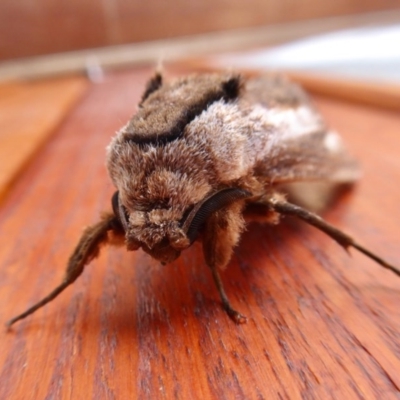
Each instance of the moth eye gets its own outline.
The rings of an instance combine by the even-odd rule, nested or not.
[[[113,211],[116,217],[118,218],[122,225],[125,232],[129,231],[129,223],[128,225],[129,216],[126,209],[121,203],[119,199],[119,193],[117,190],[112,197],[112,205]]]
[[[119,204],[119,193],[117,190],[113,195],[111,199],[112,207],[114,213],[117,218],[119,219],[119,210],[118,212]]]

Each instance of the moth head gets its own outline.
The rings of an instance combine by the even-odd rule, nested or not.
[[[114,213],[118,218],[125,232],[126,242],[128,250],[138,250],[140,247],[154,258],[165,264],[173,261],[180,256],[181,251],[189,247],[199,236],[208,218],[211,214],[220,210],[232,203],[250,196],[249,192],[245,190],[237,188],[226,188],[211,194],[201,201],[187,209],[182,218],[178,221],[171,219],[170,209],[155,209],[148,212],[137,210],[130,212],[122,204],[119,197],[119,192],[115,192],[112,198],[112,202]]]
[[[128,250],[138,250],[140,247],[154,258],[164,263],[169,263],[179,257],[181,251],[190,246],[190,242],[182,229],[180,222],[173,219],[171,210],[167,208],[156,208],[150,211],[134,210],[130,210],[121,203],[119,192],[115,192],[112,198],[113,211],[118,218],[125,232],[125,239]]]

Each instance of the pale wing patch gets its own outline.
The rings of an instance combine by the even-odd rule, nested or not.
[[[247,150],[248,157],[259,163],[259,172],[274,181],[278,182],[318,180],[324,179],[337,182],[352,182],[358,179],[360,175],[360,171],[352,157],[348,154],[338,134],[334,131],[329,130],[318,112],[306,103],[293,108],[279,106],[267,108],[259,104],[254,106],[248,116],[248,120],[252,122],[252,131]]]
[[[261,107],[263,114],[263,119],[264,123],[274,126],[279,133],[279,140],[289,140],[320,130],[324,125],[319,115],[314,110],[307,106],[300,106],[295,108],[277,107],[266,109],[265,107],[260,106],[256,106],[254,111],[259,112],[256,108]]]
[[[246,119],[252,123],[251,132],[248,148],[248,156],[253,158],[257,161],[265,160],[269,157],[274,157],[288,147],[287,143],[302,139],[309,135],[324,131],[325,127],[323,120],[316,111],[307,105],[301,105],[294,108],[282,107],[275,107],[267,108],[260,104],[256,104],[252,109]]]
[[[341,139],[337,132],[333,131],[328,131],[325,137],[324,142],[324,146],[329,152],[334,153],[338,152],[342,150],[343,150],[343,144]]]
[[[270,176],[279,181],[285,181],[297,179],[305,180],[324,179],[339,181],[353,181],[359,173],[341,143],[340,137],[333,131],[328,131],[323,119],[309,104],[303,104],[293,108],[283,106],[267,107],[260,104],[240,107],[237,103],[226,103],[222,100],[213,104],[186,127],[186,139],[192,143],[196,142],[197,146],[207,148],[220,182],[226,182],[231,181],[247,175],[257,165],[260,173],[264,170],[265,176]]]
[[[234,180],[246,175],[253,167],[255,163],[273,156],[284,147],[286,142],[292,141],[315,132],[322,131],[325,127],[320,117],[311,107],[304,105],[295,108],[281,107],[272,107],[268,108],[260,104],[253,105],[249,108],[241,108],[235,103],[228,104],[223,101],[219,101],[214,103],[204,112],[188,125],[186,129],[186,135],[191,137],[198,142],[208,142],[210,151],[214,158],[214,163],[221,181]]]

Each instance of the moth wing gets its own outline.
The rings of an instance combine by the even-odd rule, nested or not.
[[[347,187],[360,178],[360,170],[358,164],[345,148],[339,135],[334,131],[329,129],[321,116],[313,106],[304,91],[298,86],[279,76],[266,76],[249,80],[246,85],[244,101],[248,101],[262,112],[267,123],[263,131],[257,134],[268,136],[267,145],[263,150],[263,154],[259,154],[256,171],[257,175],[265,178],[266,185],[273,185],[288,193],[293,201],[310,209],[317,210],[324,208],[341,188]]]

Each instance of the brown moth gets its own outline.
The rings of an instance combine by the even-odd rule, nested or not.
[[[322,230],[345,248],[353,247],[400,277],[399,270],[357,243],[349,236],[329,224],[310,210],[322,207],[330,197],[331,190],[355,182],[359,177],[358,165],[345,149],[338,134],[328,128],[303,91],[282,77],[268,75],[255,78],[245,78],[233,73],[191,75],[165,83],[160,74],[156,74],[148,83],[137,112],[112,140],[107,151],[107,164],[110,176],[117,190],[112,199],[112,212],[104,214],[98,223],[85,229],[77,246],[70,258],[63,282],[46,297],[23,313],[10,320],[8,326],[32,313],[53,299],[80,276],[86,264],[96,257],[103,243],[115,244],[117,239],[125,243],[128,250],[142,249],[163,264],[170,263],[196,240],[202,241],[205,260],[211,271],[225,310],[237,324],[247,319],[232,307],[224,290],[219,271],[226,267],[245,226],[244,217],[256,209],[258,219],[277,225],[281,216],[292,215]]]

